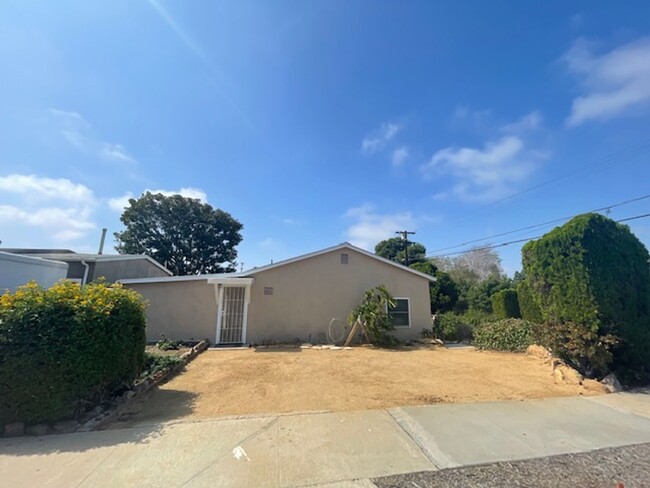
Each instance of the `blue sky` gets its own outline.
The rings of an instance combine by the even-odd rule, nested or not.
[[[148,189],[192,195],[229,212],[245,225],[238,260],[247,268],[348,241],[369,249],[398,230],[407,229],[432,252],[484,237],[610,205],[650,193],[650,4],[646,2],[480,2],[304,1],[286,2],[185,2],[168,0],[32,1],[3,1],[0,8],[0,238],[3,246],[68,248],[94,252],[102,227],[120,231],[119,215],[125,198]],[[610,216],[617,219],[650,212],[650,198],[612,209]],[[520,268],[520,244],[498,248],[508,273]],[[551,226],[481,241],[480,245],[531,237],[550,230]],[[650,244],[650,218],[629,222],[637,237]]]

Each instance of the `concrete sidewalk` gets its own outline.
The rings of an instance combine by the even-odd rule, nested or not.
[[[400,408],[383,411],[316,413],[224,419],[137,426],[127,429],[63,435],[0,440],[0,478],[4,487],[119,487],[283,486],[323,485],[341,488],[375,486],[367,479],[399,474],[498,461],[506,461],[650,442],[650,393],[623,393],[593,398],[561,398],[531,401],[515,401]]]

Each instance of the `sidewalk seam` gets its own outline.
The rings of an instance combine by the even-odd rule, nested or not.
[[[424,442],[413,432],[413,433],[409,431],[404,424],[404,421],[393,413],[400,409],[397,409],[386,410],[386,411],[399,427],[414,443],[420,450],[432,465],[435,470],[439,470],[442,469],[435,460],[435,456],[426,446]],[[409,415],[404,412],[403,413],[405,415]]]

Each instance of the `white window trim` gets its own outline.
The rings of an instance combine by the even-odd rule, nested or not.
[[[410,298],[408,297],[393,297],[393,299],[398,300],[405,300],[407,301],[408,311],[408,325],[395,325],[394,328],[399,329],[405,329],[410,328],[412,327],[411,312]],[[388,313],[388,306],[386,312]]]

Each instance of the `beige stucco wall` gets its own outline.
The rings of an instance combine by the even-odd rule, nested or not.
[[[261,343],[265,340],[295,340],[321,342],[325,340],[328,324],[334,316],[346,321],[348,315],[360,302],[366,289],[384,284],[394,297],[410,298],[410,328],[396,328],[393,334],[401,340],[417,339],[424,327],[430,327],[430,309],[428,280],[350,249],[343,249],[320,255],[265,271],[250,273],[254,280],[251,290],[246,339],[246,343]],[[148,341],[157,341],[162,333],[174,340],[199,340],[205,338],[215,341],[217,312],[215,285],[200,280],[159,283],[126,284],[149,300],[147,333]],[[341,264],[341,252],[349,254],[349,264]],[[273,287],[273,295],[264,295],[264,287]]]
[[[417,338],[424,327],[430,327],[430,308],[428,280],[350,249],[343,249],[320,255],[283,266],[254,274],[248,319],[247,342],[260,343],[265,339],[290,340],[297,338],[303,341],[319,342],[324,339],[327,327],[332,318],[337,317],[346,320],[351,310],[359,304],[366,289],[382,284],[386,286],[394,297],[410,298],[411,328],[395,328],[394,335],[402,340]],[[349,254],[348,265],[341,264],[341,252]],[[264,295],[264,287],[273,287],[273,295]]]
[[[207,338],[214,344],[216,333],[216,324],[217,310],[214,285],[209,284],[203,280],[197,281],[178,281],[161,283],[128,284],[124,286],[138,292],[148,301],[147,316],[147,341],[156,341],[160,339],[161,333],[172,340],[200,340]]]

